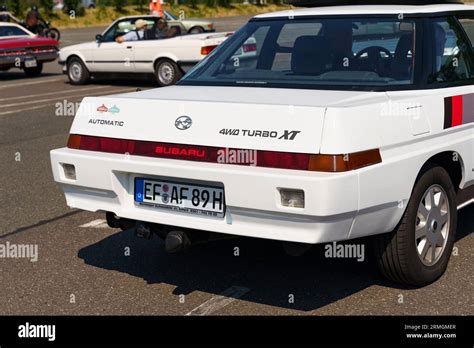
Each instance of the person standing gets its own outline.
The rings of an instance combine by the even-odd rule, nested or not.
[[[164,16],[162,8],[162,5],[160,0],[152,0],[149,5],[150,14],[153,15],[157,16],[162,17]]]

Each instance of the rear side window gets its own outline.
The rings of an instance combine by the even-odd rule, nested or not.
[[[429,79],[431,83],[435,83],[456,82],[470,79],[474,77],[472,50],[471,44],[466,38],[462,29],[453,17],[437,19],[432,22],[432,32],[434,36],[432,51],[433,61],[433,71]]]
[[[470,18],[460,18],[460,22],[467,35],[468,36],[472,47],[474,47],[474,14],[470,16],[472,17]]]

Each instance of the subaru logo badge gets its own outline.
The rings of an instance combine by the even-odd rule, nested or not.
[[[177,129],[182,130],[186,130],[190,128],[192,124],[192,119],[188,116],[182,116],[178,118],[177,118],[175,122],[175,125]]]

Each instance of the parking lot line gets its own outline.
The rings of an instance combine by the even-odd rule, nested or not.
[[[0,112],[0,116],[24,112],[26,111],[30,111],[46,107],[51,106],[51,101],[59,101],[65,98],[69,98],[73,100],[78,99],[85,97],[82,93],[81,95],[69,95],[59,98],[54,98],[35,102],[42,103],[46,103],[48,104],[37,105],[30,107],[26,108]],[[102,96],[119,93],[127,92],[131,92],[136,90],[136,88],[128,88],[126,89],[122,89],[90,93],[89,92],[87,96]],[[28,103],[20,103],[14,105],[23,105]],[[7,107],[2,105],[1,107]]]
[[[106,221],[106,220],[101,219],[97,219],[78,227],[83,228],[107,228],[109,227]]]
[[[90,87],[77,89],[69,90],[65,90],[52,92],[37,94],[30,94],[22,96],[10,97],[4,98],[0,98],[0,102],[3,101],[7,100],[28,99],[35,98],[37,97],[50,95],[61,94],[74,92],[74,93],[78,92],[94,90],[108,88],[112,87],[110,86],[97,86],[95,87]]]
[[[5,84],[1,83],[3,84],[0,88],[1,89],[16,87],[21,87],[31,85],[39,84],[50,83],[60,81],[64,79],[63,77],[54,77],[56,78],[48,79],[41,79],[36,81],[17,83]]]
[[[3,108],[18,106],[28,104],[37,104],[45,102],[56,101],[66,98],[83,97],[82,93],[78,94],[75,94],[67,95],[63,97],[59,97],[46,99],[35,100],[9,104],[3,105],[0,106]],[[96,93],[88,93],[87,96],[94,94],[98,94]],[[121,92],[122,90],[123,89],[118,89],[120,90],[115,90]]]
[[[236,286],[232,286],[224,291],[219,295],[215,296],[210,299],[186,314],[188,316],[203,316],[212,314],[227,306],[247,293],[251,290],[245,287]]]
[[[12,114],[24,112],[44,108],[51,106],[51,104],[50,103],[42,105],[26,108],[13,110],[11,111],[0,112],[0,116]]]

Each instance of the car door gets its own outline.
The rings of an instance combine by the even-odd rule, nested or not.
[[[465,149],[470,153],[462,153],[463,166],[469,170],[465,170],[465,183],[474,181],[474,173],[470,168],[474,167],[473,129],[467,125],[474,125],[474,62],[473,37],[474,15],[463,19],[452,16],[433,18],[430,23],[432,46],[431,56],[433,57],[428,82],[429,86],[435,90],[438,100],[434,100],[434,104],[440,103],[444,108],[440,110],[441,116],[436,120],[435,127],[449,137],[449,133],[457,139],[471,138]]]
[[[137,73],[154,73],[154,59],[158,53],[162,48],[162,39],[156,39],[155,34],[157,18],[144,18],[147,24],[147,28],[143,40],[133,42],[133,59],[134,71]]]
[[[459,150],[465,170],[464,183],[474,183],[474,157],[473,130],[472,125],[474,121],[474,55],[472,39],[474,38],[474,16],[464,17],[464,24],[454,14],[424,19],[421,34],[422,40],[415,40],[415,70],[416,80],[419,80],[417,88],[404,91],[387,91],[391,104],[388,112],[383,117],[407,118],[413,136],[421,140],[430,135],[439,141],[438,146],[444,145],[447,150]],[[463,143],[455,148],[451,147],[450,143],[455,143],[460,141]]]
[[[472,31],[472,15],[469,22],[465,22],[464,28],[460,23],[458,18],[452,16],[441,18],[436,18],[432,20],[435,47],[441,44],[443,49],[435,49],[435,55],[442,55],[433,60],[432,67],[433,73],[430,77],[429,83],[433,86],[440,86],[440,96],[443,100],[444,107],[443,118],[444,116],[443,129],[448,130],[459,140],[470,136],[470,141],[465,147],[467,152],[461,154],[465,169],[474,167],[474,151],[473,128],[466,125],[474,125],[474,53],[472,44],[466,33]],[[474,179],[474,172],[466,169],[464,181],[470,184]]]
[[[470,85],[465,88],[468,95],[463,97],[463,123],[474,123],[474,68],[473,68],[470,75]],[[470,48],[470,55],[473,62],[474,60],[474,12],[469,12],[469,14],[463,15],[457,18],[465,34]],[[465,164],[465,168],[474,168],[474,145],[470,147],[471,153]],[[474,183],[474,170],[466,170],[466,183]],[[474,139],[474,130],[471,128],[473,135]]]
[[[135,71],[134,58],[134,50],[136,41],[129,41],[121,43],[115,42],[115,38],[125,34],[135,29],[135,19],[125,19],[118,22],[105,33],[102,40],[96,42],[96,46],[93,52],[91,66],[91,70],[98,72],[117,72],[130,73]]]

